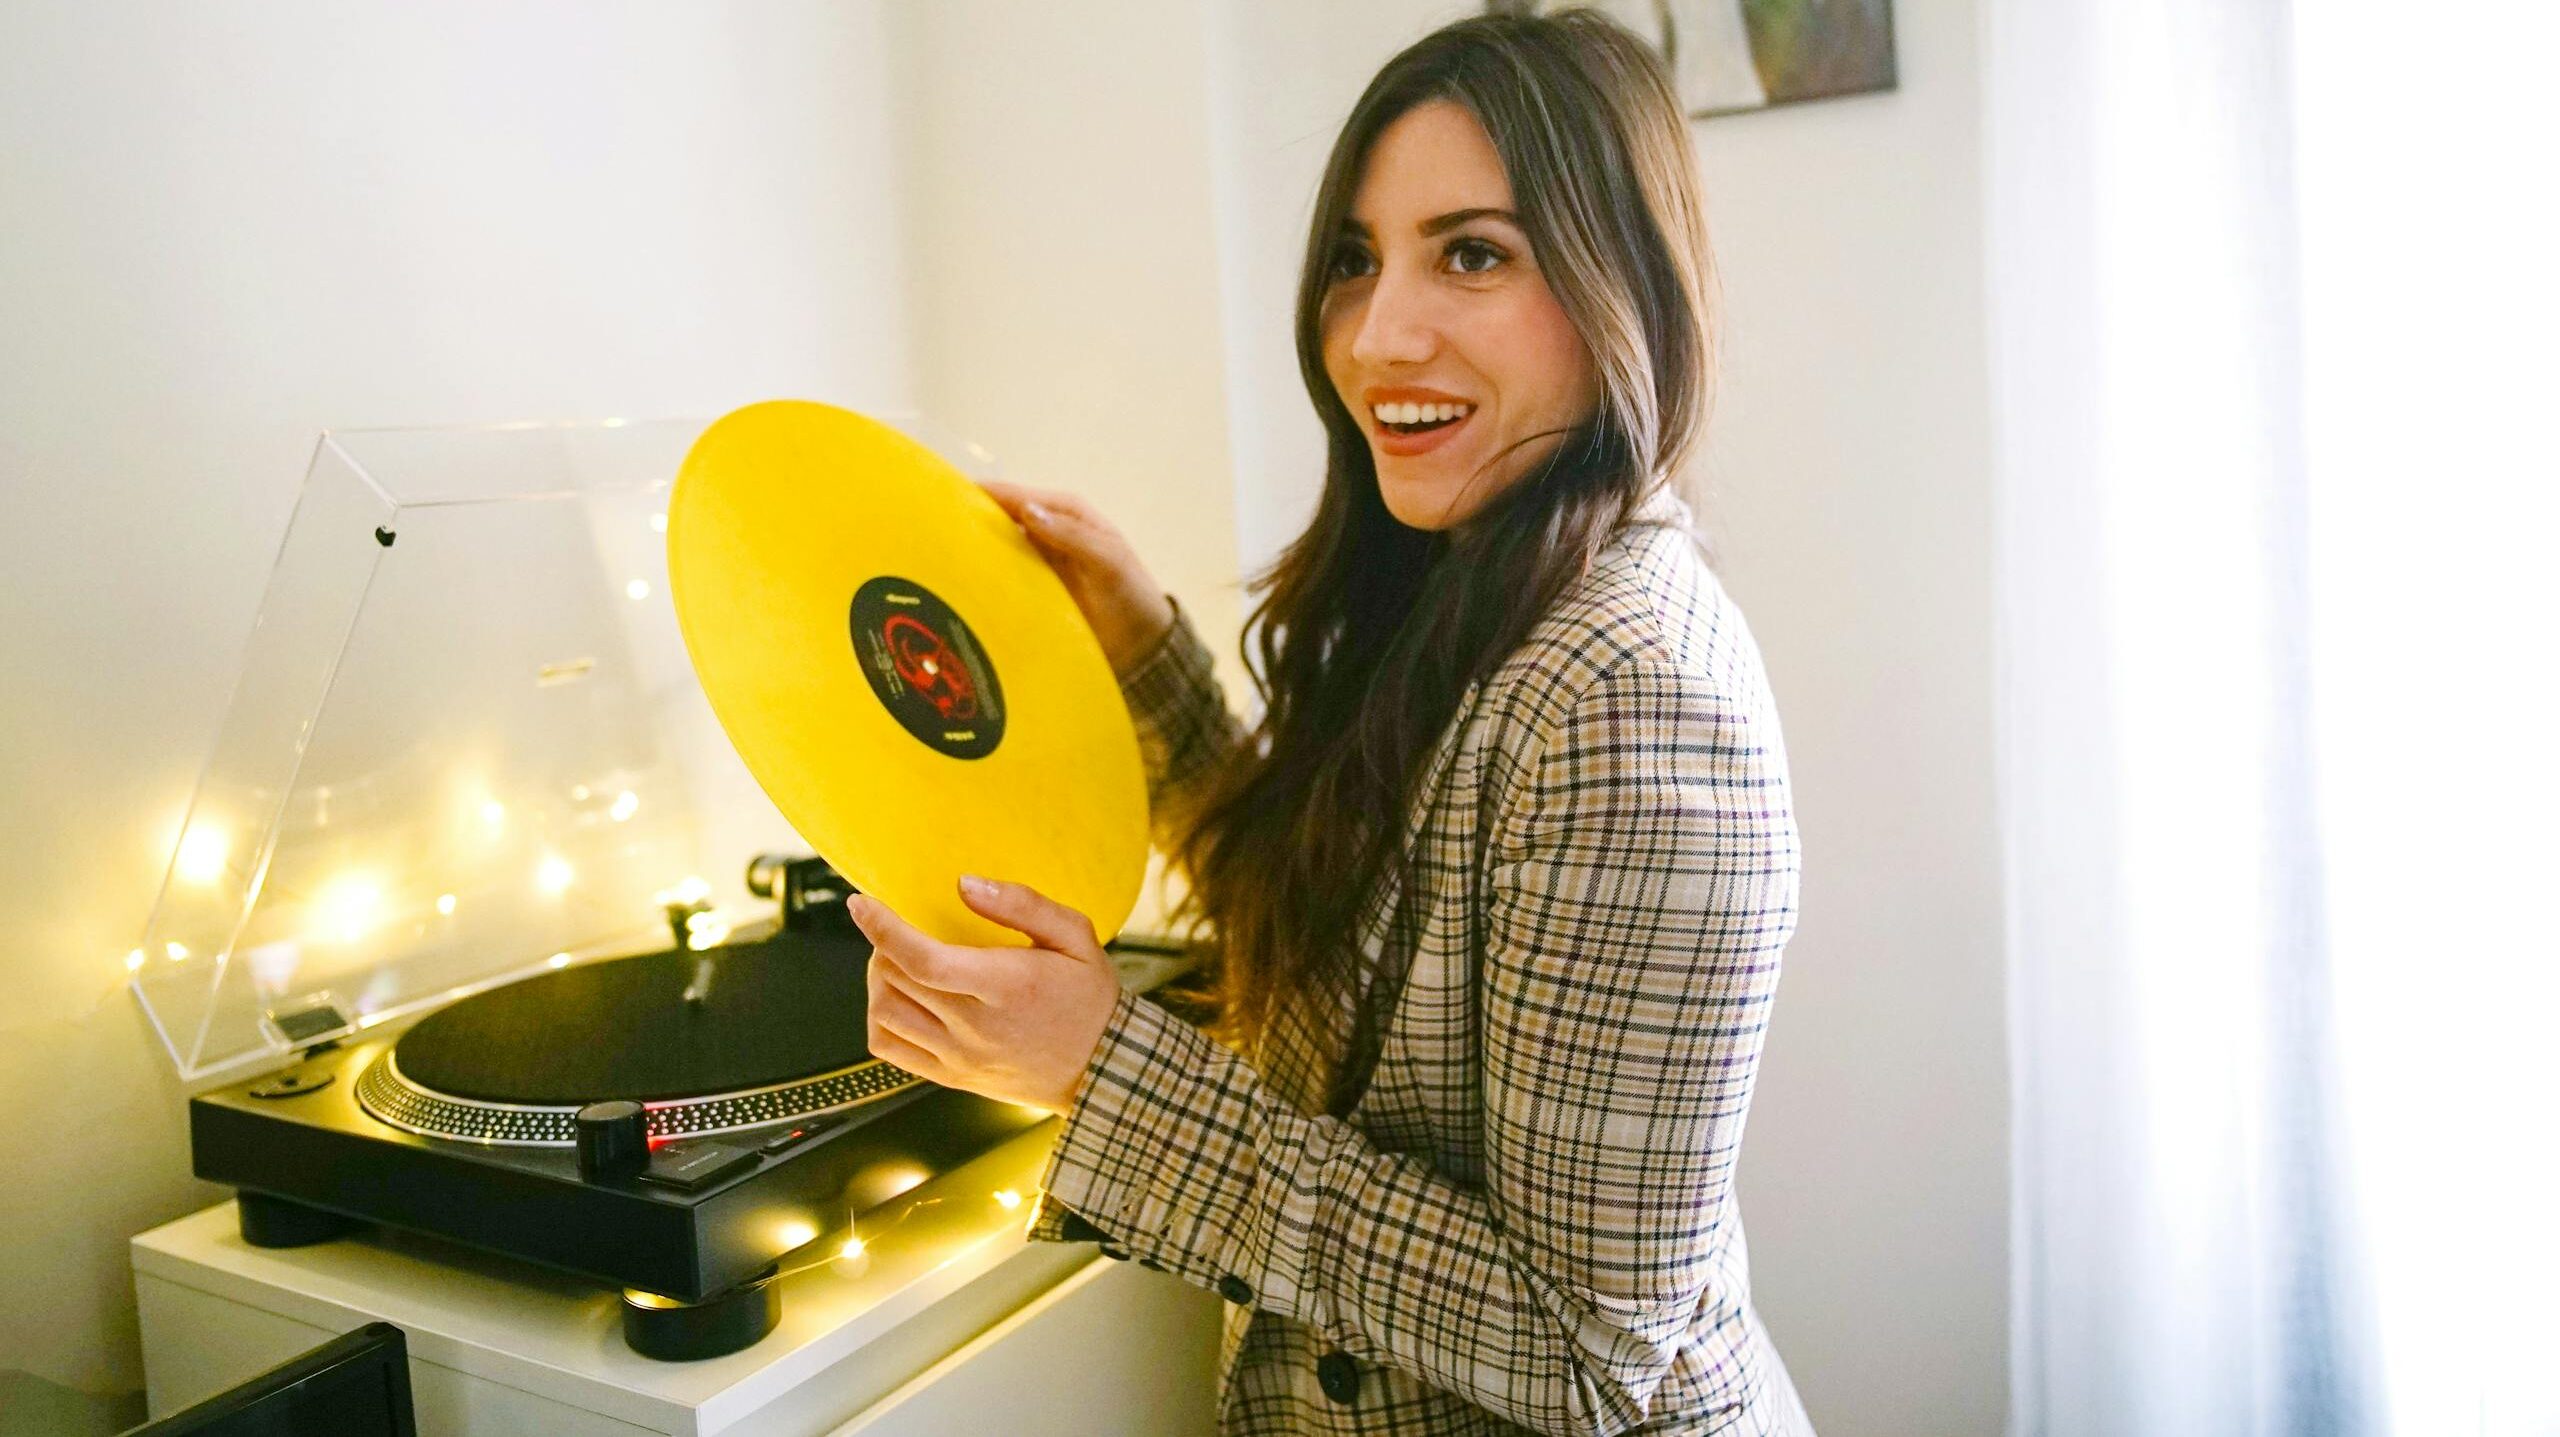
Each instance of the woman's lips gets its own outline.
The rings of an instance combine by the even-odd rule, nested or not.
[[[1412,457],[1427,453],[1440,446],[1471,422],[1478,410],[1470,410],[1465,416],[1430,430],[1409,434],[1398,434],[1372,417],[1373,440],[1381,452],[1398,457]]]

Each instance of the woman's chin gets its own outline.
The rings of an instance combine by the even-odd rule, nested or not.
[[[1490,494],[1466,492],[1468,487],[1462,483],[1397,477],[1383,462],[1379,468],[1379,494],[1386,510],[1400,523],[1412,529],[1435,532],[1457,527],[1483,508]]]
[[[1382,481],[1380,491],[1384,506],[1393,518],[1408,528],[1434,532],[1453,527],[1463,516],[1449,515],[1451,495],[1440,489],[1402,486]]]

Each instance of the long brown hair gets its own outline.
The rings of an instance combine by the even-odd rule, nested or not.
[[[1546,16],[1483,15],[1440,28],[1391,59],[1357,102],[1333,148],[1317,195],[1294,316],[1301,375],[1329,437],[1326,479],[1312,524],[1253,585],[1260,596],[1245,627],[1245,659],[1265,710],[1254,733],[1213,779],[1176,851],[1211,957],[1192,995],[1207,999],[1210,1030],[1239,1048],[1253,1048],[1290,994],[1341,995],[1354,977],[1355,930],[1400,850],[1419,772],[1465,690],[1508,654],[1635,509],[1656,479],[1675,476],[1700,435],[1712,389],[1715,284],[1688,124],[1659,58],[1629,31],[1593,11]],[[1411,109],[1431,100],[1452,100],[1474,114],[1497,150],[1539,269],[1581,337],[1601,382],[1602,402],[1531,470],[1472,519],[1444,534],[1406,528],[1384,508],[1366,435],[1327,377],[1321,316],[1360,175],[1379,133]]]

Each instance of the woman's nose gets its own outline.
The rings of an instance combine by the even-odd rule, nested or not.
[[[1354,361],[1365,366],[1407,365],[1430,359],[1438,346],[1438,333],[1423,286],[1414,280],[1392,272],[1378,276],[1360,316],[1350,352]]]

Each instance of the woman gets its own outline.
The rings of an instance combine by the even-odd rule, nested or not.
[[[870,899],[854,905],[872,939],[871,1042],[877,1055],[935,1081],[1065,1114],[1033,1236],[1088,1239],[1221,1292],[1229,1308],[1221,1428],[1229,1433],[1810,1432],[1789,1379],[1751,1308],[1732,1174],[1781,949],[1793,926],[1798,860],[1777,723],[1751,636],[1702,560],[1669,484],[1699,434],[1709,385],[1711,272],[1686,122],[1653,53],[1595,14],[1470,19],[1430,35],[1387,64],[1349,117],[1320,187],[1296,319],[1303,374],[1331,439],[1326,486],[1313,524],[1266,577],[1248,632],[1266,712],[1250,733],[1227,713],[1200,641],[1109,523],[1070,496],[990,486],[1068,584],[1113,663],[1143,741],[1155,820],[1213,937],[1203,1028],[1120,991],[1085,919],[1017,884],[963,879],[973,909],[1028,936],[1033,952],[937,944]]]

